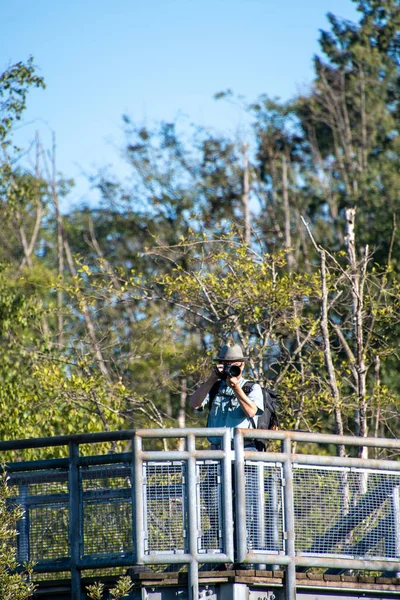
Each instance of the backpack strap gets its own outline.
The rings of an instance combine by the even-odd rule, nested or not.
[[[256,382],[254,381],[246,381],[243,386],[242,389],[247,396],[252,390]]]
[[[263,396],[264,411],[266,409],[270,412],[271,418],[271,425],[275,427],[278,423],[276,415],[275,403],[279,398],[279,394],[275,392],[269,388],[265,388],[260,384]],[[243,391],[247,396],[252,390],[254,385],[259,382],[253,381],[247,381],[243,386]],[[257,428],[253,417],[249,418],[249,419],[254,429]]]

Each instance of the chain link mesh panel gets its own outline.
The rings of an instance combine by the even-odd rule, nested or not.
[[[328,468],[310,468],[297,465],[294,469],[294,494],[296,549],[303,554],[339,556],[361,558],[391,559],[400,558],[400,516],[399,503],[400,473],[394,473]]]
[[[221,465],[220,461],[209,461],[199,462],[197,465],[197,474],[198,488],[197,492],[198,504],[198,529],[200,533],[200,537],[198,541],[198,551],[206,553],[209,552],[223,552],[222,523],[222,492]]]
[[[133,551],[132,534],[132,523],[131,472],[129,467],[93,466],[81,469],[81,481],[83,512],[83,555],[88,556],[117,555]]]
[[[147,554],[166,552],[184,552],[186,545],[185,480],[185,462],[151,462],[143,464],[144,506],[145,550]]]
[[[282,466],[267,463],[246,461],[245,468],[246,527],[247,533],[247,551],[277,553],[283,551],[283,527],[282,492]]]
[[[31,561],[38,562],[55,560],[68,557],[69,553],[68,539],[69,527],[68,478],[67,471],[41,471],[29,473],[13,474],[9,483],[13,494],[12,502],[20,505],[24,511],[24,515],[17,525],[18,534],[17,539],[17,554],[20,562]]]
[[[29,511],[29,520],[30,534],[29,538],[30,550],[30,559],[34,562],[63,558],[69,556],[68,536],[69,528],[69,510],[68,503],[39,506],[32,507]]]

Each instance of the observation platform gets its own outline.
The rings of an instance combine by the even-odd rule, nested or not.
[[[133,584],[130,600],[210,599],[217,600],[311,600],[400,598],[400,441],[281,431],[236,430],[233,445],[227,429],[147,429],[0,442],[1,461],[6,464],[12,496],[10,502],[22,505],[25,516],[19,521],[16,548],[19,564],[34,561],[35,599],[86,600],[86,585],[100,580],[110,587],[121,575],[130,574]],[[255,436],[267,439],[267,452],[250,452],[245,449],[246,440]],[[220,449],[209,450],[206,436],[220,437]],[[368,446],[371,459],[357,459],[357,448]],[[346,457],[337,457],[337,446],[344,446]]]

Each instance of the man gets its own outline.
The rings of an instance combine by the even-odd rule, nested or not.
[[[235,427],[250,428],[256,424],[258,417],[264,410],[262,389],[259,384],[254,384],[248,395],[244,394],[243,387],[247,380],[242,376],[246,359],[240,346],[236,344],[232,346],[226,345],[221,348],[218,356],[215,360],[217,364],[208,379],[200,385],[190,398],[190,404],[193,409],[202,410],[209,405],[210,391],[212,400],[207,427],[230,427],[232,440]],[[211,447],[216,448],[219,444],[219,438],[210,437]],[[255,448],[254,444],[249,439],[250,446],[246,445],[246,448]]]
[[[247,395],[242,389],[247,380],[242,376],[246,359],[240,346],[236,344],[232,346],[226,345],[221,348],[216,359],[217,364],[208,378],[192,395],[190,399],[190,404],[193,409],[202,410],[206,407],[210,408],[207,427],[230,427],[232,441],[235,427],[250,428],[255,426],[259,415],[264,412],[263,395],[260,385],[255,383]],[[206,551],[222,550],[222,542],[220,538],[218,488],[218,473],[215,465],[210,465],[206,471],[206,475],[201,484],[202,493],[208,522],[202,523],[203,532],[201,547]],[[246,490],[247,502],[247,514],[251,510],[253,503],[257,504],[257,491],[256,482],[251,482]],[[218,449],[220,445],[220,439],[210,436],[211,449]],[[249,439],[245,444],[246,450],[256,450],[255,443]],[[246,518],[249,525],[250,514]]]

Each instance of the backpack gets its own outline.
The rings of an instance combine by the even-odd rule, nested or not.
[[[279,428],[279,422],[277,414],[277,410],[280,399],[279,393],[270,388],[266,388],[260,385],[263,394],[264,412],[258,417],[257,426],[253,417],[250,420],[254,429],[266,429],[275,430]],[[209,393],[208,409],[211,410],[212,403],[218,392],[221,382],[217,381],[212,387]],[[265,451],[266,440],[254,438],[257,451]],[[243,386],[243,390],[246,395],[249,395],[255,383],[259,383],[254,381],[247,381]]]

